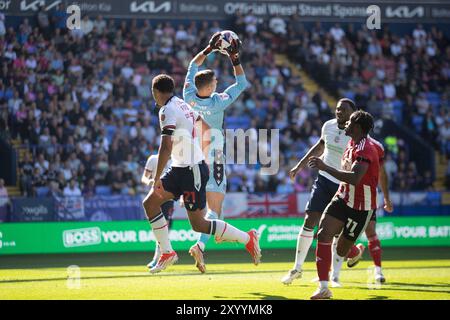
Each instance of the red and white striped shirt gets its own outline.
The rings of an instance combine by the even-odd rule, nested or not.
[[[374,145],[378,153],[379,162],[380,164],[380,168],[384,163],[384,161],[385,153],[383,145],[377,140],[370,136],[368,136],[368,137],[373,144],[374,142]]]
[[[361,180],[358,185],[352,185],[341,181],[337,194],[341,198],[343,199],[348,206],[356,210],[362,211],[375,210],[377,207],[377,189],[380,165],[380,155],[375,144],[370,138],[364,138],[356,145],[353,140],[350,140],[344,153],[342,161],[342,170],[350,171],[353,165],[359,161],[368,165],[367,171]]]

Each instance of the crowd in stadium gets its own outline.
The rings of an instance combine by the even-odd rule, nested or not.
[[[188,63],[207,43],[213,33],[224,28],[217,22],[208,22],[173,25],[169,22],[155,22],[130,20],[118,22],[100,17],[83,17],[80,30],[67,31],[64,10],[57,8],[49,12],[42,10],[33,18],[25,18],[19,28],[4,26],[4,16],[0,18],[0,137],[10,141],[19,139],[28,152],[19,165],[21,190],[24,195],[92,195],[100,193],[138,194],[145,191],[140,179],[146,158],[157,151],[159,140],[158,118],[150,93],[151,80],[157,74],[164,72],[174,76],[180,95]],[[250,13],[244,16],[238,13],[232,23],[234,29],[243,39],[242,63],[251,87],[227,110],[225,128],[280,128],[280,170],[276,176],[261,176],[257,165],[228,165],[228,191],[279,192],[309,191],[314,172],[306,170],[300,173],[295,183],[290,182],[287,173],[312,144],[319,138],[323,122],[333,117],[329,107],[319,93],[311,95],[304,90],[301,79],[293,74],[289,67],[275,65],[274,53],[286,51],[318,70],[319,83],[342,96],[348,96],[377,116],[395,117],[396,105],[403,111],[398,116],[438,149],[449,154],[450,125],[447,108],[450,71],[450,50],[442,32],[434,28],[430,33],[418,26],[413,34],[400,38],[386,31],[380,36],[363,29],[354,30],[335,25],[330,30],[317,25],[309,32],[295,16],[288,21],[277,16],[262,22]],[[409,160],[408,147],[400,144],[398,153],[388,154],[386,163],[393,190],[431,190],[433,180],[430,171],[419,182],[415,163]],[[207,67],[214,69],[219,80],[218,91],[223,90],[234,82],[231,65],[226,57],[217,53],[208,56]]]
[[[310,30],[306,30],[299,17],[294,14],[285,32],[278,35],[279,43],[287,43],[285,48],[290,57],[302,62],[302,66],[310,72],[320,84],[335,94],[354,99],[358,106],[363,106],[377,118],[390,119],[407,126],[436,150],[447,156],[450,154],[450,120],[448,111],[450,100],[450,45],[442,30],[434,26],[427,32],[422,25],[418,24],[411,33],[401,36],[393,32],[386,24],[380,32],[368,30],[365,26],[358,28],[349,23],[345,28],[338,23],[328,29],[323,28],[319,22]],[[428,171],[419,176],[414,162],[409,161],[408,146],[401,142],[397,151],[391,153],[388,157],[390,162],[391,180],[395,181],[393,189],[432,190],[432,174]]]

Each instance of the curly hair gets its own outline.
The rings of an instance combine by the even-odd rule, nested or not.
[[[373,129],[374,125],[374,120],[371,114],[367,112],[360,110],[353,112],[352,116],[354,119],[354,123],[360,125],[364,134],[366,135]]]

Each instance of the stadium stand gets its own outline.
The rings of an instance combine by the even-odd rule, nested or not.
[[[156,152],[159,141],[158,121],[149,90],[152,77],[162,71],[173,75],[180,93],[189,60],[204,46],[211,35],[221,27],[218,22],[183,23],[105,20],[101,17],[83,19],[80,29],[68,34],[60,22],[61,12],[57,10],[38,12],[36,23],[26,17],[17,29],[6,25],[0,36],[0,138],[19,149],[18,182],[22,196],[41,196],[53,191],[60,195],[73,179],[84,195],[137,194],[145,191],[139,182],[140,171],[148,155]],[[328,29],[318,24],[308,31],[295,15],[289,22],[277,17],[261,22],[250,13],[245,16],[238,13],[231,26],[244,39],[243,64],[251,87],[227,111],[225,128],[280,128],[280,171],[276,177],[259,176],[259,166],[228,165],[229,191],[276,192],[308,191],[313,181],[312,173],[304,171],[293,185],[286,174],[297,160],[319,137],[322,123],[332,117],[332,100],[342,96],[349,97],[381,119],[390,119],[410,129],[444,155],[450,153],[448,106],[449,101],[450,51],[447,39],[437,27],[427,30],[418,25],[411,34],[398,35],[388,30],[380,33],[337,24]],[[384,142],[388,150],[387,163],[393,190],[433,190],[434,166],[420,178],[414,159],[409,153],[408,142],[395,138]],[[219,83],[218,90],[223,90],[234,81],[229,63],[225,57],[211,56],[206,64],[217,72]],[[331,94],[332,99],[321,89],[315,92],[306,89],[296,69],[298,65],[321,87]],[[285,53],[290,60],[276,58]]]

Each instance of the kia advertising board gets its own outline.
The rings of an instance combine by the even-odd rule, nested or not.
[[[447,23],[450,15],[450,4],[443,2],[421,3],[393,2],[380,1],[375,3],[369,3],[362,1],[339,1],[339,3],[331,1],[291,1],[287,0],[281,1],[249,1],[245,0],[237,1],[177,0],[137,0],[131,1],[109,0],[96,1],[90,0],[17,0],[13,1],[5,0],[0,0],[0,11],[10,15],[34,15],[42,4],[49,11],[54,9],[61,3],[64,9],[71,5],[79,5],[82,15],[87,14],[92,16],[101,15],[105,17],[130,18],[175,19],[200,19],[221,20],[228,19],[239,10],[245,15],[251,10],[255,16],[262,17],[277,15],[287,17],[297,14],[305,21],[339,21],[345,19],[346,22],[364,22],[368,16],[367,8],[371,5],[377,5],[380,10],[381,18],[388,22],[404,22],[415,23],[438,22]]]

